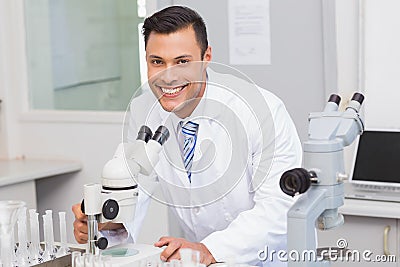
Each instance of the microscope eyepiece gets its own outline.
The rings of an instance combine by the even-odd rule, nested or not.
[[[338,105],[340,104],[341,98],[340,96],[335,94],[331,94],[328,100],[328,102],[333,102],[337,104]]]
[[[352,98],[350,102],[349,103],[348,107],[346,109],[346,113],[347,111],[351,112],[355,111],[354,112],[358,113],[364,100],[364,96],[360,93],[354,93]]]
[[[148,126],[142,125],[144,126],[141,126],[139,131],[138,133],[137,140],[141,140],[146,142],[147,143],[151,138],[153,134],[151,130]]]
[[[354,100],[360,103],[361,106],[362,102],[363,104],[364,98],[363,94],[359,93],[354,93],[354,94],[351,100]]]
[[[159,126],[154,135],[152,139],[156,141],[162,145],[166,142],[169,137],[169,130],[164,126]]]
[[[282,191],[286,194],[293,197],[297,194],[301,194],[307,191],[311,185],[311,177],[310,173],[306,170],[302,168],[296,168],[283,173],[283,174],[280,180],[280,186]]]

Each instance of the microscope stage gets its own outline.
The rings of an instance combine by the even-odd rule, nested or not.
[[[101,252],[102,255],[111,255],[112,257],[111,261],[113,267],[119,267],[130,266],[134,267],[147,266],[147,263],[156,263],[160,262],[160,255],[163,250],[152,245],[140,244],[121,244],[107,249]]]

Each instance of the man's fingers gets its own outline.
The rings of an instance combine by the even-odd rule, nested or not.
[[[75,218],[82,221],[86,221],[87,220],[87,216],[83,213],[82,214],[81,208],[81,204],[79,203],[76,204],[72,206],[72,211],[74,214]]]
[[[105,223],[99,223],[98,228],[99,226],[99,230],[107,230],[120,229],[124,229],[124,225],[121,223],[115,223],[107,222]]]
[[[178,239],[174,239],[168,243],[168,245],[161,254],[160,257],[161,260],[164,261],[170,260],[170,257],[176,253],[178,253],[179,248],[182,246],[182,242]]]
[[[170,237],[162,237],[153,245],[160,247],[167,246],[160,255],[160,258],[162,261],[181,260],[180,249],[185,248],[189,248],[200,252],[200,262],[206,264],[207,266],[212,263],[216,262],[213,256],[205,245],[201,243],[193,243],[181,238]]]
[[[161,247],[169,244],[169,242],[170,242],[175,239],[177,239],[172,237],[166,236],[165,237],[161,237],[155,244],[154,242],[154,246],[159,247]]]
[[[180,260],[181,258],[180,254],[179,249],[175,251],[167,260],[169,262],[172,260]]]
[[[74,205],[73,204],[72,209],[73,214],[74,212],[75,220],[73,224],[74,228],[74,236],[77,242],[81,244],[87,243],[88,238],[87,233],[88,233],[87,222],[87,216],[81,212],[81,205],[82,204],[78,203]]]
[[[76,229],[74,229],[74,236],[76,240],[79,244],[83,244],[87,243],[88,238],[87,234],[80,232]]]
[[[84,234],[87,234],[88,232],[88,228],[86,223],[78,220],[75,220],[73,224],[75,230]]]

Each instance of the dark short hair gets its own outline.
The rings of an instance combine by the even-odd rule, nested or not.
[[[196,12],[188,7],[182,6],[170,6],[161,10],[148,17],[144,20],[144,24],[142,30],[144,37],[146,47],[150,33],[153,32],[164,34],[168,34],[173,33],[182,29],[192,26],[195,33],[196,39],[201,49],[201,57],[203,57],[206,50],[208,46],[207,34],[206,27],[204,21],[200,15]]]

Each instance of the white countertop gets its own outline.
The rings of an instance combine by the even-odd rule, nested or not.
[[[78,171],[82,169],[82,164],[77,161],[68,160],[26,159],[19,160],[0,160],[0,186],[4,186],[28,181],[47,177],[52,176],[74,172]]]
[[[400,203],[398,202],[377,201],[369,200],[345,199],[343,206],[339,208],[339,212],[345,215],[364,216],[370,217],[391,218],[400,219]]]

